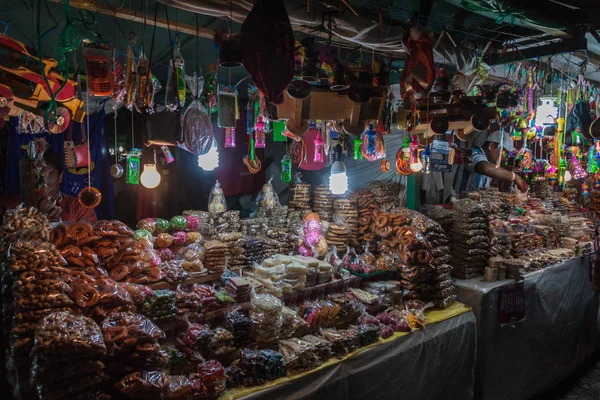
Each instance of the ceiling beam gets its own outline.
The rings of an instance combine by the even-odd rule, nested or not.
[[[111,16],[122,19],[143,24],[144,22],[149,26],[154,26],[154,16],[133,10],[114,6],[94,1],[84,0],[70,0],[69,5],[74,8]],[[213,40],[215,31],[213,30],[201,27],[196,28],[196,25],[182,23],[172,20],[167,25],[167,20],[161,17],[157,17],[156,22],[156,26],[165,29],[177,27],[178,32]],[[62,0],[49,0],[54,3],[61,3]]]
[[[561,42],[545,44],[547,45],[530,47],[525,49],[492,54],[490,58],[489,65],[497,65],[515,62],[547,56],[564,53],[579,51],[587,49],[587,41],[584,37],[580,38],[563,40]]]

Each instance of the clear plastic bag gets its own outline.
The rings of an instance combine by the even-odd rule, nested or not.
[[[124,223],[120,221],[116,220],[102,220],[94,223],[94,230],[99,236],[106,237],[126,236],[131,237],[135,232]]]
[[[115,384],[116,391],[129,398],[140,399],[161,399],[163,394],[169,389],[169,380],[167,375],[161,371],[138,371],[128,375]]]
[[[257,198],[256,203],[258,207],[263,207],[270,208],[280,206],[279,198],[275,192],[272,185],[273,177],[271,177],[268,182],[264,184]]]
[[[125,350],[130,351],[140,346],[165,338],[165,333],[159,328],[149,319],[142,315],[130,312],[114,313],[104,320],[102,324],[102,330],[105,341],[109,348],[109,350],[112,354],[120,352]]]
[[[186,399],[191,393],[193,389],[192,382],[187,376],[183,375],[169,375],[168,378],[169,383],[168,388],[163,395],[163,399]]]
[[[52,360],[52,362],[70,360],[82,358],[94,358],[102,356],[106,352],[106,348],[101,330],[94,321],[86,317],[68,312],[57,312],[47,316],[41,321],[35,333],[35,339],[34,350],[35,354],[39,359]]]
[[[212,213],[218,213],[223,212],[227,210],[227,205],[223,191],[220,184],[218,180],[217,180],[214,187],[212,188],[209,196],[208,205],[208,211]]]
[[[193,99],[182,116],[182,126],[187,150],[196,155],[204,155],[210,150],[214,137],[212,124],[209,116],[203,104],[199,99],[202,93],[204,86],[204,78],[201,76],[198,77],[195,72],[193,76],[186,76],[186,82],[192,92]]]
[[[154,321],[162,321],[171,319],[176,317],[178,311],[177,308],[177,293],[170,290],[155,290],[154,295],[147,300],[141,307],[141,312],[146,316],[150,318]]]
[[[279,340],[279,351],[283,356],[287,374],[304,371],[313,369],[320,365],[322,362],[318,357],[315,351],[315,347],[311,343],[301,339],[295,338],[284,340]]]
[[[160,268],[163,273],[164,277],[164,281],[171,283],[175,283],[191,278],[190,274],[184,269],[182,265],[185,260],[171,260],[160,264]]]
[[[284,306],[281,313],[282,315],[282,322],[280,338],[284,338],[284,339],[292,337],[296,332],[309,329],[309,324],[297,315],[295,311],[289,308]]]
[[[267,342],[278,338],[280,334],[282,319],[281,314],[283,303],[273,295],[265,293],[261,294],[256,294],[253,290],[251,298],[251,303],[250,316],[252,323],[251,335],[254,340],[260,342]]]
[[[217,360],[211,360],[198,365],[198,374],[208,393],[211,398],[217,398],[222,394],[226,386],[225,368]]]
[[[77,305],[82,308],[91,307],[98,305],[109,306],[113,307],[133,303],[132,299],[126,288],[110,279],[98,279],[91,282],[81,279],[71,283],[72,292],[71,295]]]

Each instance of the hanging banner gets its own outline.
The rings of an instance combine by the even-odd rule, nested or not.
[[[434,172],[451,172],[453,167],[453,164],[449,164],[447,160],[435,159],[430,159],[431,170]]]
[[[446,141],[434,139],[432,143],[431,152],[440,154],[447,155],[450,153],[450,146],[448,142]]]

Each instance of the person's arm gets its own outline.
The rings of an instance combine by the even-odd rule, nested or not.
[[[522,192],[526,192],[528,188],[526,181],[521,177],[513,172],[502,168],[497,168],[494,164],[487,162],[478,162],[475,167],[475,172],[485,175],[491,178],[506,181],[515,182],[518,189]]]

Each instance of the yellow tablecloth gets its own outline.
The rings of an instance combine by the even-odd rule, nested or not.
[[[276,380],[270,381],[262,385],[253,387],[244,387],[232,389],[225,392],[220,399],[224,400],[237,399],[265,389],[273,387],[283,383],[290,382],[323,369],[333,366],[370,348],[378,346],[393,341],[410,334],[419,329],[416,329],[411,332],[397,332],[392,336],[385,339],[381,339],[377,342],[368,346],[363,347],[352,352],[340,359],[335,357],[331,358],[318,367],[312,370],[281,378]],[[471,307],[467,305],[458,302],[454,302],[451,306],[446,309],[440,310],[431,310],[426,312],[427,319],[425,325],[426,326],[441,322],[471,311]]]

